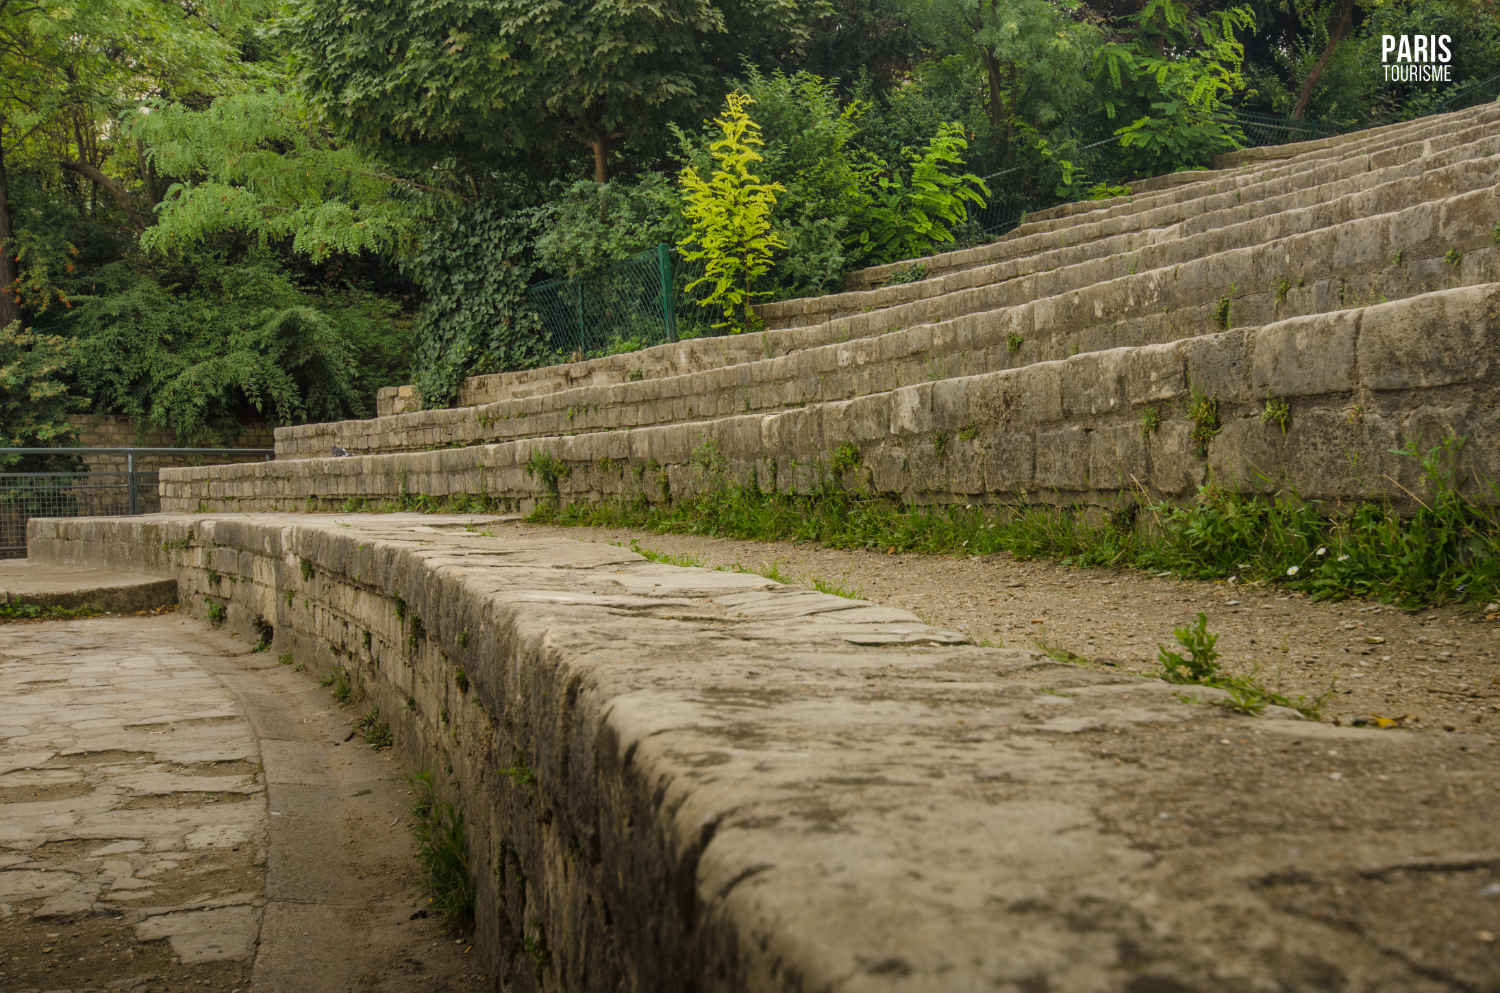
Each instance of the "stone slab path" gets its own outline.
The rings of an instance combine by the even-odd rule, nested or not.
[[[185,616],[164,616],[0,625],[0,991],[253,991],[271,993],[462,991],[487,987],[452,940],[441,933],[417,888],[402,768],[349,733],[352,716],[307,677]]]

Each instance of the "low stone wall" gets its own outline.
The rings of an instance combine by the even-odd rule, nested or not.
[[[727,477],[773,490],[806,492],[819,484],[834,450],[851,444],[861,463],[843,482],[923,502],[1004,498],[1111,503],[1133,491],[1185,498],[1207,481],[1250,492],[1286,487],[1308,498],[1387,498],[1402,503],[1422,486],[1414,462],[1391,453],[1409,442],[1426,450],[1451,432],[1466,436],[1464,477],[1500,478],[1500,283],[1427,294],[1401,301],[1161,344],[1100,351],[993,373],[948,379],[765,415],[753,415],[445,450],[170,471],[162,475],[163,508],[170,510],[334,510],[349,501],[484,494],[526,508],[554,487],[562,500],[686,496]],[[1196,395],[1214,403],[1219,427],[1200,451],[1191,410]],[[1286,406],[1284,420],[1266,416],[1268,399]]]
[[[1265,756],[1338,750],[1343,768],[1423,778],[1438,796],[1472,791],[1476,769],[1452,766],[1452,739],[1331,728],[1273,709],[1258,720],[1180,701],[1180,686],[1058,664],[1025,650],[973,647],[900,611],[776,585],[757,576],[657,566],[614,546],[518,536],[482,519],[414,516],[243,516],[33,521],[33,556],[47,561],[140,566],[177,577],[184,609],[221,622],[350,690],[349,721],[373,710],[392,727],[395,746],[462,812],[476,900],[475,954],[510,993],[806,993],[811,990],[882,991],[1088,989],[1201,991],[1275,987],[1295,962],[1298,976],[1415,989],[1459,952],[1394,959],[1379,937],[1350,936],[1347,904],[1373,895],[1345,884],[1366,866],[1419,864],[1419,851],[1488,852],[1493,828],[1464,807],[1397,838],[1368,812],[1367,790],[1310,774],[1290,793],[1283,777],[1266,775]],[[1322,893],[1340,895],[1332,923],[1307,915],[1279,882],[1327,875]],[[1419,874],[1456,914],[1486,913],[1479,885],[1457,892],[1443,876]],[[1197,700],[1222,699],[1222,691],[1194,688]],[[1231,734],[1254,748],[1218,748]]]

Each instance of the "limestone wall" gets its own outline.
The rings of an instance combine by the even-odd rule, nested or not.
[[[1406,499],[1421,486],[1413,461],[1390,453],[1409,442],[1426,449],[1452,431],[1466,436],[1465,477],[1500,479],[1500,286],[1494,283],[1166,343],[1100,351],[996,372],[942,380],[784,411],[570,436],[537,437],[485,446],[325,460],[294,460],[216,469],[181,469],[163,473],[163,507],[169,510],[290,510],[338,508],[351,500],[395,499],[404,494],[485,494],[527,507],[548,493],[546,481],[524,467],[536,457],[560,460],[559,496],[565,500],[689,495],[711,482],[702,469],[708,451],[729,478],[783,491],[813,489],[835,448],[852,444],[861,458],[844,483],[921,501],[1003,498],[1113,502],[1122,489],[1186,497],[1211,477],[1223,485],[1252,491],[1286,486],[1306,497]],[[1220,428],[1200,450],[1190,409],[1195,394],[1216,403]],[[1285,425],[1265,416],[1268,398],[1286,406]]]

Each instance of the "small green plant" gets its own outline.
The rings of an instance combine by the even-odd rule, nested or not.
[[[1217,663],[1219,655],[1215,647],[1219,635],[1208,632],[1206,613],[1198,612],[1194,624],[1174,629],[1174,638],[1187,652],[1186,656],[1159,646],[1159,659],[1166,681],[1181,684],[1188,683],[1207,684],[1222,678]]]
[[[205,602],[206,614],[207,618],[212,625],[217,626],[221,625],[226,621],[227,611],[225,604],[219,601],[206,597]]]
[[[1019,332],[1011,331],[1007,337],[1007,350],[1009,354],[1014,355],[1019,352],[1024,342],[1023,336]]]
[[[1284,398],[1267,396],[1262,413],[1262,421],[1269,424],[1274,422],[1279,428],[1283,436],[1286,434],[1290,420],[1291,414],[1289,401]]]
[[[454,677],[455,684],[461,694],[466,695],[469,689],[470,685],[469,679],[464,668],[460,666],[455,670]]]
[[[311,580],[314,574],[314,567],[312,562],[305,557],[300,559],[300,570],[302,578],[305,582]]]
[[[398,621],[404,621],[407,611],[407,605],[403,598],[398,594],[392,596],[394,612]]]
[[[885,281],[883,285],[890,286],[913,283],[927,278],[928,270],[923,263],[915,263],[895,270]]]
[[[1461,264],[1463,257],[1463,253],[1455,247],[1452,247],[1443,256],[1444,261],[1451,267],[1456,269]]]
[[[1091,200],[1103,200],[1130,196],[1132,192],[1130,185],[1111,185],[1101,181],[1089,188],[1086,195]]]
[[[499,769],[497,773],[511,780],[514,785],[523,787],[533,785],[536,781],[534,773],[530,767],[524,764],[520,764],[515,766]]]
[[[1141,419],[1142,437],[1148,437],[1156,432],[1160,426],[1160,413],[1157,407],[1153,405],[1148,407],[1143,411]]]
[[[54,604],[42,604],[12,601],[0,602],[0,622],[28,620],[46,620],[72,619],[97,616],[108,612],[102,608],[90,605],[75,607],[67,607]]]
[[[468,646],[470,637],[468,629],[463,629],[458,636],[458,643],[461,648],[465,648]]]
[[[1492,243],[1500,245],[1500,225],[1497,225],[1492,229],[1491,236]]]
[[[532,451],[527,461],[522,467],[525,475],[538,481],[544,489],[544,498],[555,506],[560,500],[560,483],[570,475],[571,469],[567,464],[550,453],[537,449]]]
[[[1392,261],[1393,266],[1398,267],[1403,264],[1404,258],[1404,249],[1399,249],[1394,255]]]
[[[352,697],[352,689],[349,674],[342,666],[336,666],[319,682],[322,687],[329,688],[334,699],[341,704],[347,703]]]
[[[1220,298],[1214,312],[1214,323],[1222,330],[1229,330],[1232,320],[1232,298],[1227,295]]]
[[[277,659],[279,665],[286,666],[291,666],[296,662],[292,652],[289,650],[281,653]]]
[[[393,742],[392,733],[388,723],[384,722],[381,718],[378,709],[371,709],[360,720],[356,725],[356,729],[366,743],[376,750],[382,750],[391,746]]]
[[[864,594],[860,590],[847,588],[815,578],[811,582],[812,587],[818,592],[853,600],[865,600]]]
[[[410,620],[407,642],[409,652],[415,653],[426,638],[426,629],[421,617],[413,613]]]
[[[645,377],[645,373],[643,368],[637,367],[629,370],[626,375],[627,381],[633,382],[642,381]]]
[[[429,773],[423,772],[413,777],[411,782],[417,797],[412,810],[414,817],[413,831],[429,897],[454,931],[467,932],[473,927],[475,895],[470,871],[467,838],[463,813],[454,806],[439,799]]]
[[[1277,304],[1285,303],[1292,285],[1289,279],[1283,277],[1279,281],[1275,297]]]
[[[271,646],[274,636],[274,627],[262,617],[257,616],[254,622],[254,626],[257,632],[257,642],[252,651],[258,653],[267,651]]]
[[[786,192],[781,183],[764,183],[750,171],[752,165],[763,160],[757,149],[764,145],[759,126],[749,115],[747,108],[755,101],[745,93],[731,92],[726,98],[725,111],[714,120],[722,136],[709,147],[716,165],[709,179],[703,179],[691,165],[678,176],[683,198],[682,214],[692,229],[678,244],[685,261],[705,261],[705,274],[687,285],[688,293],[705,284],[710,289],[699,301],[706,307],[719,307],[724,319],[713,326],[736,332],[758,329],[760,322],[751,305],[753,300],[770,294],[754,287],[759,279],[771,271],[774,252],[787,248],[784,241],[772,230],[771,217],[778,193]]]
[[[951,435],[947,432],[936,432],[933,437],[933,444],[935,453],[938,458],[944,458],[947,454]]]
[[[973,442],[978,436],[978,427],[972,424],[968,424],[961,427],[958,433],[959,439],[965,442]]]
[[[834,449],[830,456],[830,469],[836,476],[840,476],[848,470],[856,468],[861,464],[862,456],[857,446],[850,442],[846,442]]]
[[[688,555],[679,555],[655,551],[641,546],[637,539],[632,539],[629,546],[632,551],[651,562],[687,568],[699,568],[704,566],[704,560]]]
[[[207,578],[210,585],[216,586],[220,584],[222,577],[220,573],[216,570],[210,569],[207,573]]]
[[[1193,425],[1189,436],[1201,458],[1206,456],[1210,442],[1221,429],[1217,399],[1210,397],[1195,388],[1190,393],[1186,415]]]

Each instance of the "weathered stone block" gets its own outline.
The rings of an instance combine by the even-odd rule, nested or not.
[[[1488,376],[1500,333],[1500,292],[1490,285],[1416,297],[1368,308],[1361,317],[1357,347],[1360,384],[1376,390],[1420,388],[1483,380]]]

